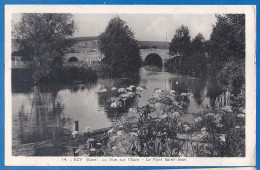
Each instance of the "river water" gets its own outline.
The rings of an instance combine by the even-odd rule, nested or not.
[[[196,113],[210,106],[210,98],[214,98],[222,92],[220,84],[216,81],[206,78],[202,79],[176,74],[166,72],[155,66],[145,66],[140,69],[139,76],[132,78],[113,79],[107,78],[99,78],[96,82],[88,83],[82,83],[76,82],[72,84],[57,85],[38,87],[29,87],[17,85],[13,85],[12,92],[12,133],[13,145],[16,145],[35,142],[59,137],[70,134],[73,130],[75,121],[79,121],[79,131],[82,132],[87,128],[93,130],[108,127],[115,121],[115,117],[107,112],[104,106],[103,102],[105,98],[100,95],[96,92],[103,88],[110,89],[113,87],[124,87],[132,85],[145,87],[138,104],[140,106],[145,105],[147,100],[151,95],[155,88],[159,88],[168,90],[173,89],[179,92],[187,92],[191,94],[189,97],[190,103],[187,109],[187,113]],[[192,122],[192,118],[191,114],[185,114],[181,116],[183,121]]]

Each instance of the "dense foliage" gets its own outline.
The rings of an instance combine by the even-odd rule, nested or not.
[[[172,40],[169,46],[169,53],[172,55],[177,55],[177,54],[182,56],[189,57],[190,51],[190,43],[191,43],[190,39],[190,35],[188,27],[182,25],[181,27],[177,29],[173,39]]]
[[[134,72],[138,71],[141,66],[141,58],[139,52],[139,48],[137,44],[137,42],[134,37],[134,33],[131,30],[126,24],[125,21],[121,20],[119,17],[115,17],[110,20],[106,29],[99,37],[99,47],[101,51],[105,56],[103,60],[104,63],[108,65],[109,69],[113,71],[113,75],[118,76],[129,74],[129,72]]]
[[[178,72],[185,73],[193,73],[197,74],[201,73],[205,73],[206,68],[205,47],[204,49],[205,40],[202,34],[200,32],[199,34],[195,36],[195,38],[191,40],[188,27],[184,26],[181,26],[181,27],[177,29],[173,39],[172,40],[169,47],[169,51],[170,55],[174,56],[174,58],[168,60],[165,64],[166,67],[168,71],[173,72],[180,71]]]
[[[92,82],[96,80],[97,79],[97,75],[95,71],[90,67],[78,67],[72,66],[74,67],[64,67],[55,74],[51,74],[48,76],[42,77],[40,81],[39,85],[52,84],[54,84],[71,83],[76,81],[81,82],[85,82],[89,81]],[[27,84],[32,87],[35,83],[33,79],[31,78],[35,75],[34,71],[30,68],[15,68],[17,69],[12,69],[12,84],[14,87],[17,83],[18,85],[23,84]]]
[[[209,41],[205,41],[204,37],[199,33],[192,41],[190,38],[189,31],[188,27],[182,26],[176,30],[176,32],[170,44],[169,53],[174,57],[166,62],[165,65],[168,71],[173,72],[179,72],[189,74],[194,74],[199,75],[200,73],[207,74],[211,76],[219,79],[223,83],[231,89],[234,94],[238,94],[244,85],[245,75],[245,15],[241,14],[228,14],[224,15],[216,15],[217,21],[213,28]]]
[[[21,54],[23,61],[30,61],[30,67],[33,73],[32,76],[34,82],[36,83],[49,76],[54,76],[58,74],[61,70],[63,65],[63,61],[62,57],[67,48],[71,44],[67,41],[64,41],[66,37],[72,36],[75,30],[75,26],[72,14],[62,14],[32,13],[22,14],[21,21],[13,25],[14,27],[13,37],[14,37],[19,48],[19,54]]]
[[[157,88],[148,100],[146,105],[138,106],[138,99],[142,97],[142,94],[145,89],[144,87],[137,87],[133,85],[125,88],[119,87],[113,87],[110,89],[101,89],[98,93],[101,95],[106,95],[110,96],[104,102],[105,107],[110,113],[116,115],[116,120],[108,131],[99,135],[94,136],[92,132],[88,130],[84,133],[83,138],[73,146],[78,148],[73,154],[84,156],[143,156],[147,157],[152,156],[173,157],[171,156],[213,157],[241,157],[245,156],[245,106],[240,97],[230,96],[230,105],[212,110],[205,110],[195,114],[194,113],[192,122],[185,122],[181,117],[187,113],[186,109],[189,102],[189,93],[179,93],[174,90],[164,90]],[[128,102],[135,100],[136,104],[129,107]],[[124,113],[129,113],[126,117]]]
[[[212,67],[215,71],[215,74],[218,74],[218,77],[235,92],[242,88],[244,84],[245,76],[245,14],[228,14],[226,15],[216,15],[217,21],[216,25],[214,27],[207,46],[210,57],[210,63]]]
[[[245,15],[243,14],[228,14],[226,15],[216,15],[217,20],[216,25],[213,26],[213,30],[210,37],[209,44],[208,49],[209,47],[209,53],[211,57],[211,62],[215,64],[223,67],[223,65],[227,62],[231,60],[237,60],[244,59],[245,57]]]
[[[63,67],[62,74],[61,73],[60,78],[62,82],[66,82],[81,81],[81,82],[88,81],[92,81],[97,79],[97,75],[95,71],[90,67],[65,67],[64,69]]]

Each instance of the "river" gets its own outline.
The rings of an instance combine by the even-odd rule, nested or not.
[[[139,72],[139,76],[132,78],[113,79],[107,78],[99,78],[96,82],[88,83],[82,83],[76,82],[72,84],[57,85],[38,87],[29,87],[17,85],[12,87],[12,135],[13,145],[16,145],[35,142],[59,137],[70,134],[73,130],[74,125],[74,121],[79,121],[79,131],[82,132],[87,128],[93,130],[108,127],[115,121],[115,117],[107,112],[102,101],[105,100],[96,92],[103,88],[110,89],[113,87],[125,87],[131,85],[140,86],[144,86],[145,88],[142,93],[138,105],[144,105],[153,92],[155,88],[159,88],[168,90],[173,89],[180,92],[187,92],[191,94],[189,97],[190,103],[187,109],[188,114],[182,115],[182,121],[192,122],[192,115],[188,113],[196,113],[210,106],[210,98],[214,98],[222,92],[220,84],[214,80],[206,78],[201,79],[183,75],[170,73],[166,72],[155,66],[143,66]]]

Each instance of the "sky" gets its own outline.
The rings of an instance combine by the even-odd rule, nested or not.
[[[114,17],[118,15],[122,20],[126,21],[126,23],[131,29],[135,34],[135,38],[140,41],[171,41],[175,33],[176,29],[183,25],[187,26],[190,31],[191,38],[194,38],[198,33],[202,33],[205,39],[208,40],[212,31],[212,25],[216,24],[216,19],[214,14],[156,14],[158,15],[152,14],[73,14],[76,25],[78,29],[77,30],[74,35],[74,37],[92,36],[96,36],[103,32],[108,24],[109,20]],[[18,22],[21,15],[13,15],[12,22]]]

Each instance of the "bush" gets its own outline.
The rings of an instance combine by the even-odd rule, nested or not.
[[[112,67],[107,64],[106,64],[102,62],[100,64],[95,67],[95,71],[97,72],[99,77],[113,77],[113,71]]]
[[[229,107],[232,108],[229,112],[218,109],[219,110],[202,111],[204,112],[194,114],[194,119],[195,123],[192,128],[196,131],[201,131],[205,135],[204,140],[211,141],[212,146],[211,155],[219,156],[223,157],[226,156],[230,157],[245,156],[245,115],[242,111],[235,107]]]
[[[57,72],[51,72],[48,77],[42,77],[38,82],[34,82],[33,79],[33,75],[31,69],[12,69],[12,86],[14,87],[20,84],[37,84],[41,85],[42,84],[52,84],[67,83],[75,81],[80,81],[84,82],[87,81],[93,81],[97,79],[97,76],[96,71],[89,67],[66,67],[61,70]]]
[[[97,79],[97,75],[95,71],[92,68],[88,67],[64,67],[61,76],[61,81],[64,82],[81,81],[92,81]]]
[[[176,72],[177,70],[175,63],[175,59],[173,58],[168,60],[165,62],[165,65],[166,71],[171,72]]]
[[[188,74],[191,73],[191,68],[189,64],[190,63],[184,62],[179,63],[179,61],[175,62],[175,58],[173,58],[168,60],[167,60],[165,64],[166,70],[169,72],[179,72],[184,74]]]
[[[31,70],[26,68],[27,69],[21,68],[13,68],[11,74],[11,78],[12,82],[32,82],[31,76],[32,78],[32,72]]]
[[[217,75],[217,78],[224,84],[230,88],[235,95],[239,94],[245,83],[245,63],[244,59],[242,60],[232,61],[226,62],[224,66]]]
[[[12,88],[12,92],[22,92],[26,93],[31,91],[31,87],[33,86],[32,75],[32,71],[30,69],[26,68],[13,68],[11,72],[11,78]]]

